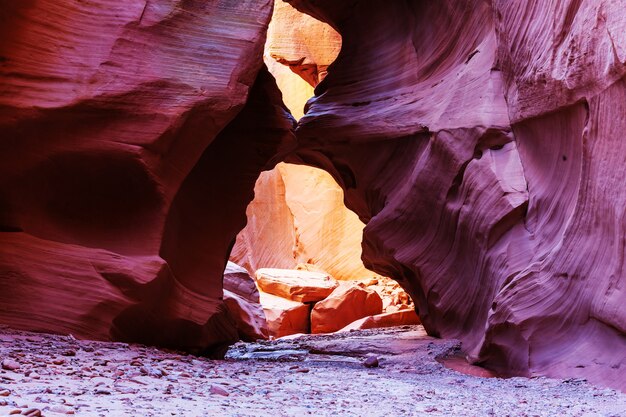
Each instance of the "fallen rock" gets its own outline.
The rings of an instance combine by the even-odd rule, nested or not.
[[[421,323],[418,315],[413,309],[375,315],[362,318],[351,323],[339,331],[341,332],[353,330],[361,330],[379,328],[400,326],[407,325],[416,325]]]
[[[363,363],[364,366],[368,368],[374,368],[379,366],[379,362],[377,357],[375,356],[369,356]]]
[[[352,283],[343,283],[325,299],[315,304],[311,314],[311,333],[328,333],[336,331],[361,318],[368,316],[380,314],[382,311],[382,299],[375,291],[365,288],[364,286]]]
[[[286,299],[305,303],[319,301],[329,296],[338,285],[337,281],[327,274],[316,272],[296,270],[263,268],[256,271],[257,284],[261,291],[278,296]]]
[[[260,298],[266,318],[270,335],[276,338],[299,333],[308,333],[310,326],[310,306],[306,304],[290,300],[262,292],[260,292]]]
[[[247,341],[252,341],[260,339],[267,339],[269,335],[266,319],[260,301],[259,293],[253,279],[245,269],[229,261],[224,274],[224,303],[229,313],[236,325],[240,339]]]
[[[14,371],[20,368],[20,364],[14,360],[10,359],[6,359],[2,361],[2,369],[12,371]]]
[[[223,388],[219,386],[215,385],[212,385],[210,388],[210,393],[212,394],[224,396],[228,396],[231,394]]]
[[[224,303],[231,317],[235,322],[240,339],[246,341],[252,341],[260,339],[267,339],[269,335],[268,327],[265,315],[260,304],[249,302],[240,296],[224,289]]]

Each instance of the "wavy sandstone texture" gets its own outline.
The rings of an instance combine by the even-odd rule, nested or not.
[[[282,163],[272,170],[261,174],[255,186],[255,197],[247,209],[248,224],[239,234],[231,255],[233,261],[246,267],[253,275],[258,268],[296,268],[299,264],[308,263],[327,271],[336,278],[344,280],[368,278],[377,275],[364,267],[361,258],[361,243],[363,224],[354,213],[345,207],[343,192],[334,179],[327,173],[317,168]],[[328,25],[300,12],[281,0],[276,0],[265,49],[264,60],[282,93],[284,102],[296,119],[301,118],[307,100],[313,96],[313,88],[326,74],[326,70],[338,55],[341,45],[340,35]]]
[[[271,22],[269,26],[265,53],[266,57],[271,59],[290,68],[293,73],[297,74],[304,80],[314,87],[326,76],[328,67],[336,58],[341,47],[341,36],[329,25],[308,15],[301,13],[282,0],[275,0],[275,7]]]
[[[411,294],[429,334],[460,338],[471,359],[504,373],[527,375],[580,376],[626,389],[623,369],[626,364],[626,282],[624,258],[626,235],[625,199],[626,153],[626,15],[621,2],[567,0],[558,2],[457,0],[391,2],[311,0],[292,0],[290,4],[332,25],[344,37],[341,53],[319,85],[297,130],[300,161],[329,170],[346,191],[346,202],[366,224],[363,247],[365,266],[399,281]]]
[[[222,276],[235,235],[245,224],[245,209],[260,171],[272,167],[293,145],[293,120],[284,109],[278,89],[262,63],[265,34],[272,11],[271,1],[135,1],[101,0],[82,2],[36,1],[2,3],[0,13],[0,321],[13,327],[75,334],[79,337],[136,341],[217,354],[237,338],[236,325],[222,301]]]
[[[343,191],[329,174],[319,169],[305,166],[282,163],[272,170],[261,174],[255,186],[255,197],[246,210],[248,223],[239,234],[230,258],[253,273],[261,267],[294,269],[300,264],[308,264],[330,273],[335,279],[348,280],[371,278],[378,275],[365,268],[361,259],[361,242],[364,225],[353,212],[347,209],[343,202]]]
[[[287,160],[326,168],[343,187],[347,204],[366,225],[363,242],[365,266],[399,281],[411,294],[430,334],[461,338],[471,358],[501,372],[526,375],[579,376],[625,389],[626,343],[626,279],[624,275],[626,178],[626,15],[621,1],[457,0],[385,2],[366,1],[292,0],[294,6],[330,24],[342,37],[341,52],[318,87],[298,128],[299,150]],[[237,325],[222,302],[222,276],[235,235],[245,224],[244,212],[260,170],[269,169],[294,147],[292,119],[286,114],[274,81],[262,67],[263,44],[272,8],[271,0],[179,0],[66,2],[39,0],[0,4],[0,321],[15,327],[69,333],[84,337],[138,341],[216,354],[237,337]],[[306,60],[275,54],[314,86],[326,69]]]

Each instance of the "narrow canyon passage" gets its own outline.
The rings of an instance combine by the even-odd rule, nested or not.
[[[160,407],[173,415],[277,415],[277,402],[283,415],[625,415],[626,320],[625,249],[626,14],[616,1],[407,0],[403,2],[310,0],[101,0],[81,1],[37,0],[0,4],[0,414],[161,415]]]

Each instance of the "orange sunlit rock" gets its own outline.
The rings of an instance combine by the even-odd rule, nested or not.
[[[335,60],[341,47],[341,37],[332,27],[325,23],[299,12],[286,2],[280,0],[276,0],[274,13],[268,32],[267,55],[283,65],[288,67],[305,80],[312,86],[316,86],[326,75],[328,66]]]
[[[368,289],[361,285],[346,282],[341,284],[336,290],[325,299],[315,304],[311,313],[311,333],[330,333],[341,329],[350,323],[363,317],[382,313],[382,301],[379,295],[374,291]]]
[[[299,264],[310,264],[327,272],[339,280],[352,280],[378,276],[364,267],[361,258],[361,242],[364,225],[355,214],[344,206],[342,190],[328,173],[318,169],[304,166],[280,163],[275,170],[262,173],[255,187],[255,198],[247,208],[248,224],[239,234],[231,256],[232,260],[251,271],[266,267],[294,269]]]
[[[290,300],[305,303],[319,301],[324,299],[333,292],[338,285],[337,281],[327,274],[316,272],[294,270],[263,268],[256,271],[256,282],[261,291]]]
[[[260,299],[267,321],[270,335],[276,338],[293,334],[306,333],[310,332],[310,305],[261,292]]]

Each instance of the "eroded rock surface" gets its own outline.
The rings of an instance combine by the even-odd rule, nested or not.
[[[294,123],[284,108],[277,87],[261,61],[272,5],[270,1],[118,1],[64,2],[43,0],[36,2],[14,2],[1,5],[0,81],[0,321],[15,327],[74,334],[79,337],[133,341],[183,348],[195,352],[223,352],[226,345],[238,339],[236,328],[223,303],[221,282],[227,256],[237,233],[245,224],[245,210],[260,170],[271,168],[294,144],[291,132]]]
[[[595,381],[624,388],[626,383],[620,370],[626,365],[626,325],[624,259],[624,186],[626,151],[622,135],[626,128],[626,17],[619,1],[584,2],[573,0],[559,2],[454,0],[374,3],[369,1],[348,2],[293,0],[290,4],[332,25],[342,36],[342,51],[319,86],[298,129],[300,161],[327,169],[345,189],[347,205],[367,224],[363,236],[365,266],[399,281],[412,296],[425,327],[433,335],[460,338],[473,359],[501,372],[525,375],[583,376]]]

